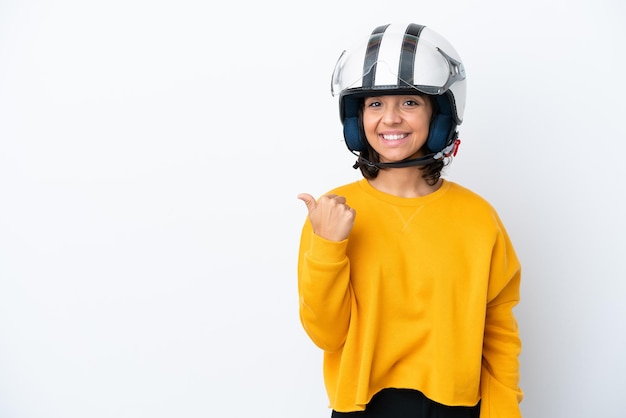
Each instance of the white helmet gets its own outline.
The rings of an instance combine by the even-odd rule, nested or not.
[[[360,99],[367,96],[403,93],[419,91],[434,98],[436,112],[431,123],[426,145],[430,152],[442,158],[447,148],[452,147],[458,134],[457,126],[462,122],[465,104],[466,88],[465,71],[459,55],[449,42],[432,30],[424,26],[412,23],[407,25],[392,24],[376,27],[365,41],[342,53],[337,62],[332,77],[331,93],[339,98],[340,115],[346,143],[351,152],[366,150],[366,140],[363,135],[359,119]]]

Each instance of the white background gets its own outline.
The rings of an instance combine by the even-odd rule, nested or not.
[[[523,413],[531,418],[624,417],[626,361],[626,221],[623,117],[625,90],[626,8],[621,0],[573,1],[368,1],[302,2],[281,0],[216,3],[197,0],[20,1],[0,0],[0,418],[329,417],[321,374],[321,353],[302,332],[297,313],[296,257],[300,228],[307,211],[295,195],[305,191],[316,195],[361,176],[351,168],[354,158],[343,145],[336,102],[329,93],[331,71],[341,50],[382,23],[411,21],[429,26],[451,41],[463,58],[468,76],[468,98],[460,152],[445,176],[480,193],[496,207],[509,230],[524,266],[522,301],[516,310],[524,344],[522,360]]]

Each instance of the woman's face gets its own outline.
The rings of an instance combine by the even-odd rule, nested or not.
[[[388,95],[365,98],[363,112],[363,125],[366,138],[370,145],[380,156],[380,162],[392,162],[421,156],[420,151],[427,140],[432,113],[432,105],[430,99],[426,96],[406,94],[400,95]]]

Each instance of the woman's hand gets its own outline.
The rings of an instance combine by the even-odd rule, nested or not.
[[[297,197],[306,204],[314,233],[323,238],[332,241],[341,241],[347,238],[353,226],[356,214],[355,210],[347,205],[345,197],[332,194],[324,195],[317,202],[311,194],[301,193]]]

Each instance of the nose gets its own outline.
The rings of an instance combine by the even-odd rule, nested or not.
[[[387,106],[384,111],[383,117],[383,121],[387,124],[396,124],[401,122],[401,117],[399,109],[395,106]]]

